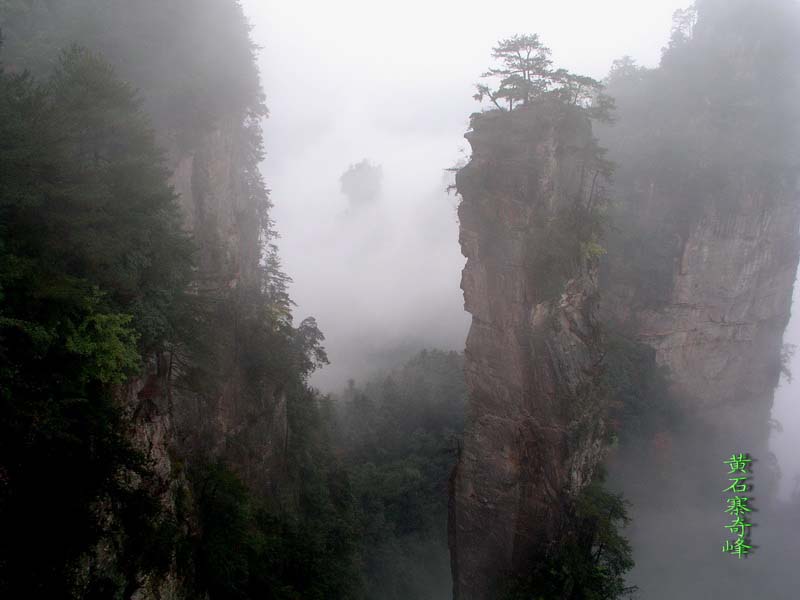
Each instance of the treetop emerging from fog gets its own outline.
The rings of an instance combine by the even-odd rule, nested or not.
[[[489,99],[499,110],[512,110],[516,107],[528,105],[535,100],[547,96],[554,96],[565,103],[588,109],[591,117],[606,121],[610,120],[614,102],[610,97],[602,93],[603,85],[593,78],[574,74],[564,69],[552,69],[551,50],[542,44],[537,34],[524,34],[501,40],[493,49],[492,56],[500,63],[481,75],[498,83],[494,88],[487,84],[479,83],[474,98],[479,101]]]

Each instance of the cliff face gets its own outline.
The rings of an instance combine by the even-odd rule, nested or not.
[[[678,250],[674,263],[670,296],[658,305],[640,308],[629,316],[639,339],[655,349],[657,362],[669,369],[677,397],[683,400],[682,412],[725,437],[752,449],[765,449],[773,391],[780,376],[782,335],[789,318],[792,290],[800,249],[798,237],[800,218],[797,188],[793,185],[761,187],[742,176],[737,192],[724,198],[724,206],[709,202],[692,223],[685,240],[676,235]]]
[[[200,251],[199,264],[201,278],[219,280],[210,285],[223,285],[234,289],[239,283],[250,284],[255,282],[259,259],[260,207],[251,198],[243,172],[247,165],[242,158],[243,115],[227,115],[216,122],[214,127],[201,136],[191,150],[176,147],[170,152],[173,166],[173,183],[185,216],[187,228],[193,233]]]
[[[198,287],[206,293],[231,303],[233,313],[212,342],[216,348],[214,370],[221,384],[208,394],[182,392],[175,406],[175,422],[182,434],[176,442],[190,454],[204,454],[224,458],[257,493],[269,492],[275,483],[274,473],[279,470],[287,433],[286,400],[276,383],[259,390],[257,397],[245,390],[241,351],[238,345],[242,319],[249,315],[243,298],[259,285],[259,264],[262,254],[262,225],[265,211],[264,198],[253,187],[247,168],[258,168],[246,160],[244,115],[228,115],[203,136],[192,151],[173,150],[174,175],[173,182],[186,218],[187,228],[192,232],[199,250]]]
[[[193,235],[199,252],[197,285],[200,290],[221,299],[235,299],[240,290],[257,285],[262,242],[260,224],[264,208],[248,187],[246,164],[242,159],[243,116],[230,115],[201,137],[192,150],[172,150],[173,184],[181,205],[188,229]],[[259,402],[254,402],[244,393],[234,329],[237,323],[231,323],[232,330],[218,332],[220,339],[202,341],[216,347],[214,368],[222,384],[215,394],[200,399],[196,393],[179,390],[173,392],[179,397],[168,408],[178,432],[174,441],[178,448],[200,444],[213,455],[229,457],[244,479],[254,487],[262,487],[271,480],[270,472],[275,468],[276,454],[283,449],[286,427],[285,400],[275,387],[263,390]],[[173,386],[181,368],[168,364],[160,369]],[[248,451],[246,456],[230,446],[232,441]]]
[[[655,361],[665,369],[678,424],[667,431],[619,448],[609,469],[633,506],[633,528],[629,532],[636,563],[629,582],[640,586],[641,595],[655,600],[678,597],[712,597],[730,592],[761,593],[760,581],[769,580],[775,598],[785,595],[795,577],[778,558],[798,551],[782,530],[788,518],[774,498],[780,473],[768,447],[773,392],[780,378],[782,335],[788,320],[798,257],[798,195],[793,182],[761,184],[751,173],[738,173],[729,180],[737,182],[714,200],[701,203],[681,230],[670,228],[673,248],[668,292],[662,302],[641,304],[631,301],[646,280],[631,280],[612,267],[602,298],[610,323],[653,349]],[[722,512],[714,501],[714,483],[725,477],[722,461],[735,452],[748,452],[755,458],[751,504],[757,510],[752,543],[767,552],[743,568],[720,558]],[[634,195],[642,214],[641,231],[658,231],[659,223],[651,219],[651,213],[674,210],[674,199],[657,184],[641,178],[635,187],[647,193]],[[670,523],[663,516],[668,509],[672,520],[688,524],[694,544],[671,540]],[[670,566],[684,577],[664,582],[664,556],[670,556]]]
[[[598,370],[607,369],[598,322],[653,349],[655,362],[665,368],[681,425],[616,452],[614,466],[633,496],[639,525],[633,539],[644,580],[661,581],[659,558],[666,547],[656,509],[646,509],[656,499],[647,482],[680,479],[671,498],[684,504],[686,522],[707,515],[694,525],[697,536],[710,539],[719,534],[702,496],[703,482],[732,451],[746,451],[763,460],[756,475],[763,507],[775,482],[767,447],[773,392],[781,372],[781,339],[787,322],[800,249],[797,181],[790,171],[770,171],[747,161],[742,147],[730,144],[721,151],[706,139],[701,145],[690,132],[675,137],[692,152],[686,161],[664,161],[675,149],[623,153],[627,131],[637,129],[643,143],[661,144],[658,125],[623,124],[623,133],[606,140],[623,167],[616,185],[602,278],[597,276],[592,259],[571,260],[558,217],[561,208],[590,193],[584,184],[592,129],[587,121],[545,105],[478,116],[467,136],[473,149],[471,162],[458,173],[460,244],[467,261],[462,280],[466,308],[474,317],[467,342],[465,371],[469,394],[468,424],[459,460],[451,481],[449,530],[455,594],[458,599],[494,599],[503,580],[523,573],[558,541],[565,505],[583,487],[602,458],[605,398],[598,386]],[[689,573],[712,558],[716,546],[687,548],[676,562]],[[726,139],[715,131],[710,139]]]
[[[796,4],[779,0],[764,2],[702,0],[681,15],[658,69],[647,70],[620,60],[609,77],[609,92],[617,98],[619,121],[599,136],[620,167],[614,191],[620,202],[613,212],[607,276],[602,283],[608,316],[655,350],[656,361],[667,368],[681,413],[727,447],[731,440],[765,455],[772,393],[780,374],[782,333],[787,324],[798,257],[797,118],[796,101],[800,55],[795,43],[800,22]]]
[[[449,532],[455,596],[458,600],[493,599],[504,574],[519,573],[557,537],[564,500],[575,496],[590,478],[601,456],[603,402],[597,389],[600,343],[597,319],[597,280],[593,262],[579,253],[572,259],[561,256],[561,265],[543,265],[540,257],[565,234],[559,218],[576,203],[591,202],[586,174],[589,168],[583,150],[591,144],[591,124],[579,111],[560,105],[542,104],[507,112],[492,112],[477,116],[467,137],[473,149],[471,161],[458,174],[460,243],[467,260],[462,279],[466,309],[473,315],[465,353],[465,372],[469,395],[467,426],[458,463],[451,480]]]
[[[212,348],[215,385],[202,392],[192,385],[191,365],[181,364],[179,356],[166,353],[150,357],[142,374],[120,389],[118,397],[129,418],[131,439],[151,465],[151,478],[139,484],[159,500],[167,514],[176,515],[181,496],[189,491],[183,465],[198,460],[223,460],[258,496],[276,492],[288,431],[285,394],[274,385],[261,389],[257,399],[245,391],[235,321],[229,329],[218,331],[218,339],[200,341],[204,348]],[[260,218],[264,208],[248,187],[245,161],[241,161],[243,118],[232,116],[219,122],[189,150],[172,149],[173,185],[178,195],[187,226],[199,249],[197,286],[205,293],[231,303],[236,311],[238,290],[257,285],[261,239]],[[155,577],[145,573],[139,574],[140,582],[133,598],[190,597],[175,569]],[[114,549],[99,548],[93,567],[102,571],[104,562],[114,563]]]
[[[570,174],[584,171],[564,150],[588,145],[574,130],[532,126],[534,111],[480,116],[468,138],[473,148],[472,161],[459,174],[461,245],[467,260],[462,285],[473,320],[466,351],[466,373],[470,394],[470,413],[464,445],[452,482],[450,532],[456,598],[496,598],[491,582],[520,573],[558,538],[559,512],[586,477],[570,478],[571,471],[589,473],[601,456],[602,396],[592,390],[594,360],[608,349],[609,390],[620,386],[615,427],[627,419],[611,469],[617,483],[634,502],[634,581],[649,599],[702,594],[700,580],[714,581],[712,595],[736,580],[735,566],[717,566],[717,543],[687,545],[673,538],[663,514],[667,508],[701,540],[720,538],[717,509],[708,507],[708,479],[719,477],[721,461],[732,452],[748,452],[755,457],[756,504],[765,520],[777,514],[770,502],[776,479],[774,459],[767,451],[773,392],[781,373],[782,335],[787,322],[800,250],[797,155],[797,8],[793,2],[704,1],[680,15],[658,69],[642,69],[628,58],[616,62],[608,79],[608,92],[617,99],[617,123],[599,136],[617,166],[599,285],[592,272],[558,264],[560,236],[548,235],[554,207],[570,197]],[[636,384],[614,360],[626,352],[641,353],[644,376]],[[572,398],[584,398],[579,414],[588,420],[578,437],[567,435]],[[663,556],[687,578],[665,582]],[[528,260],[530,248],[557,268],[548,270]],[[611,343],[578,332],[595,330],[600,319]],[[543,314],[565,325],[541,327]],[[756,535],[781,537],[764,526]],[[631,347],[620,351],[611,334]],[[649,371],[651,359],[665,369]]]

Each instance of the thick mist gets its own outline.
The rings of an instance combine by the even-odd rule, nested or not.
[[[545,5],[517,2],[489,11],[482,4],[409,2],[394,7],[361,1],[293,4],[248,0],[243,3],[252,24],[270,116],[263,125],[268,156],[262,168],[271,192],[283,266],[295,281],[290,288],[298,319],[313,314],[324,334],[331,365],[317,373],[311,381],[325,391],[340,389],[349,378],[366,376],[375,369],[395,366],[421,347],[462,350],[469,323],[459,286],[464,260],[459,250],[455,195],[447,195],[448,168],[468,158],[468,145],[463,138],[469,114],[481,108],[471,95],[497,39],[522,31],[537,31],[552,51],[557,64],[602,79],[615,57],[633,53],[642,64],[654,65],[669,32],[671,13],[684,3],[665,0],[644,5],[627,0],[596,5],[579,2]],[[382,194],[372,210],[349,215],[339,179],[347,168],[365,158],[383,168]]]
[[[261,46],[260,66],[271,117],[264,124],[268,156],[262,170],[271,189],[283,265],[291,277],[297,317],[316,316],[332,363],[311,380],[324,391],[339,391],[349,378],[362,379],[377,370],[393,367],[423,347],[462,350],[469,323],[458,282],[464,262],[458,247],[457,197],[445,191],[451,180],[446,169],[470,158],[463,134],[468,127],[468,114],[481,108],[470,97],[496,40],[515,33],[535,31],[552,50],[555,64],[602,80],[614,59],[630,54],[640,66],[655,66],[668,39],[672,13],[688,4],[680,1],[541,4],[514,2],[489,10],[485,4],[411,2],[389,7],[366,2],[322,3],[297,5],[249,0],[243,3],[252,23],[254,40]],[[783,528],[791,525],[792,504],[766,505],[754,539],[764,550],[743,566],[717,563],[725,557],[685,549],[708,536],[722,540],[722,507],[699,507],[690,501],[674,512],[681,525],[667,518],[663,506],[644,504],[652,491],[633,496],[631,540],[641,560],[630,579],[641,586],[644,598],[674,597],[688,586],[672,568],[671,557],[681,556],[675,565],[695,563],[694,573],[708,573],[709,582],[687,582],[702,597],[714,597],[714,578],[726,578],[731,589],[739,582],[771,578],[766,597],[780,597],[792,574],[782,554],[794,550]],[[788,502],[800,471],[795,445],[800,428],[796,381],[781,380],[772,416],[781,424],[772,434],[771,445],[781,469],[780,498]],[[350,166],[365,159],[382,168],[382,188],[373,204],[352,211],[339,179]],[[800,345],[800,318],[795,290],[794,314],[784,342]],[[647,472],[631,471],[628,475],[646,482]],[[791,371],[800,372],[800,355],[795,354]],[[693,489],[694,500],[703,504],[702,490]],[[653,486],[671,484],[658,479]]]
[[[435,1],[119,0],[0,0],[0,532],[0,598],[464,600],[650,600],[797,597],[800,511],[800,270],[800,0]],[[750,496],[753,556],[728,556],[729,491]],[[752,453],[751,488],[738,489],[723,462],[734,452]]]
[[[800,492],[800,457],[797,452],[797,437],[800,432],[800,408],[797,401],[800,396],[800,382],[797,378],[800,374],[800,354],[795,350],[800,344],[800,292],[796,280],[793,295],[792,316],[784,334],[784,341],[793,351],[788,368],[790,377],[782,377],[780,385],[776,391],[772,414],[774,421],[770,441],[770,448],[778,458],[781,471],[779,498],[787,501],[792,499],[796,492]]]

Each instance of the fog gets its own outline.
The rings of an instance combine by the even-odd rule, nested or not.
[[[797,452],[797,440],[800,433],[800,412],[797,405],[800,387],[800,354],[795,350],[789,368],[792,378],[783,377],[780,385],[776,391],[772,414],[775,424],[770,440],[770,447],[778,458],[782,473],[779,492],[779,497],[788,501],[800,482],[800,459]],[[797,348],[800,344],[800,292],[795,281],[792,306],[792,317],[784,334],[784,342]]]
[[[446,169],[469,157],[464,135],[470,113],[480,108],[470,96],[497,40],[521,32],[536,32],[552,50],[555,64],[602,80],[614,59],[630,54],[642,66],[656,66],[668,38],[672,13],[688,3],[675,1],[543,2],[511,2],[491,8],[485,3],[415,1],[391,4],[362,1],[293,3],[247,0],[243,3],[252,23],[270,115],[264,126],[268,156],[262,170],[270,186],[284,267],[294,280],[291,290],[298,318],[315,315],[325,336],[331,364],[316,374],[312,382],[324,391],[338,391],[349,378],[364,378],[376,369],[393,366],[421,347],[462,350],[469,323],[459,285],[464,260],[459,251],[455,196],[445,191],[450,179]],[[800,413],[794,404],[800,382],[783,381],[776,395],[774,417],[783,427],[770,440],[782,470],[781,498],[789,499],[800,469],[794,445],[800,430]],[[382,187],[372,206],[354,211],[340,188],[340,176],[352,165],[365,158],[383,169]],[[653,569],[660,563],[651,555],[633,575],[636,581],[673,577]],[[795,291],[794,315],[784,341],[800,345],[800,318]],[[800,354],[793,360],[794,372],[800,374]],[[778,534],[776,529],[763,529],[765,538]],[[664,535],[656,529],[648,529],[646,535]],[[706,519],[701,511],[687,518]]]
[[[568,598],[706,599],[738,595],[781,599],[795,596],[800,516],[800,291],[794,271],[800,249],[800,0],[695,0],[633,0],[534,2],[311,0],[0,0],[0,531],[0,597],[297,598],[408,600]],[[481,304],[468,345],[455,174],[460,168],[469,300]],[[752,499],[753,535],[724,508],[730,491]],[[753,452],[752,484],[722,466],[731,452]],[[737,561],[723,526],[757,550]],[[793,274],[795,282],[791,319],[780,343]],[[463,135],[473,125],[476,160]]]
[[[685,3],[661,0],[645,4],[633,1],[540,3],[511,2],[501,10],[487,10],[485,3],[411,1],[394,5],[362,1],[294,3],[248,0],[243,4],[251,19],[270,116],[263,126],[268,157],[262,168],[275,205],[273,213],[280,235],[279,246],[285,269],[295,282],[289,289],[297,306],[296,317],[315,316],[325,336],[331,365],[316,374],[311,382],[328,392],[340,388],[348,378],[364,376],[376,368],[392,366],[422,346],[462,350],[469,323],[458,282],[464,262],[459,250],[455,195],[446,195],[447,169],[469,155],[463,133],[467,130],[469,114],[481,108],[472,98],[475,83],[487,65],[493,45],[504,36],[535,30],[552,50],[555,64],[602,79],[614,59],[631,53],[644,65],[655,65],[669,33],[672,13]],[[339,176],[352,164],[366,158],[383,168],[383,188],[373,210],[347,215],[347,200],[340,190]]]

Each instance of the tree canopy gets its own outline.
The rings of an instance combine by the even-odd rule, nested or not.
[[[146,477],[146,465],[127,439],[119,406],[114,399],[114,387],[138,371],[142,353],[159,348],[173,336],[175,311],[191,275],[191,243],[181,227],[176,200],[152,133],[134,90],[117,78],[112,68],[96,54],[76,46],[61,54],[52,76],[41,83],[27,73],[0,73],[0,362],[0,520],[5,539],[0,556],[0,596],[18,589],[39,597],[69,597],[80,557],[117,528],[126,528],[130,544],[140,550],[149,544],[143,539],[158,521],[151,497],[125,484],[125,473]],[[121,520],[103,524],[96,519],[101,504],[116,507]],[[147,557],[140,551],[124,558],[134,572]]]
[[[498,110],[512,110],[516,107],[527,106],[539,98],[554,97],[565,103],[587,109],[590,117],[610,122],[614,105],[612,99],[603,93],[604,85],[591,77],[574,74],[563,68],[554,69],[550,49],[542,44],[537,34],[523,34],[500,40],[493,49],[492,56],[499,64],[482,73],[482,77],[495,82],[495,86],[485,83],[476,84],[477,91],[473,98],[480,102],[488,99]]]
[[[348,199],[351,208],[356,209],[373,204],[378,201],[381,191],[383,174],[381,166],[373,164],[368,159],[364,159],[356,164],[351,164],[347,170],[340,176],[341,191]]]

